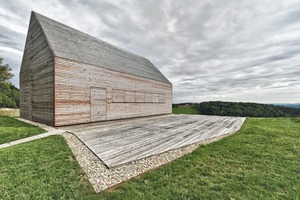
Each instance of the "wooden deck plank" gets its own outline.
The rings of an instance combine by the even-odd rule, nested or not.
[[[208,116],[200,115],[169,115],[167,116],[142,118],[118,121],[80,125],[81,126],[68,126],[63,128],[70,132],[72,132],[86,145],[110,168],[115,166],[161,153],[189,145],[226,134],[238,131],[244,122],[245,118],[235,117]]]
[[[192,137],[191,141],[184,140],[185,136],[189,134],[185,132],[194,132],[191,130],[184,132],[177,136],[176,137],[164,138],[160,140],[155,142],[155,144],[149,144],[140,148],[131,151],[130,153],[131,159],[138,159],[142,158],[146,156],[154,155],[162,152],[180,147],[185,146],[189,144],[194,143],[195,139],[194,141]],[[121,154],[117,154],[117,156],[113,156],[109,157],[112,158],[116,161],[117,159],[119,162],[126,161],[126,157],[125,156],[130,152],[122,152]],[[99,155],[104,157],[102,158],[107,159],[107,155],[101,155],[101,153],[99,153]],[[218,130],[209,131],[213,133],[218,133]],[[214,137],[214,134],[210,134],[209,136]],[[220,129],[220,127],[217,127],[217,129]],[[206,139],[206,138],[207,137],[203,138]]]

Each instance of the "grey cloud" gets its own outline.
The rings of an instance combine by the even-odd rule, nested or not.
[[[0,26],[1,33],[0,38],[0,45],[3,46],[11,47],[12,48],[20,51],[24,51],[23,50],[25,44],[25,40],[24,42],[26,36],[25,35],[11,30],[1,25]]]
[[[82,1],[77,0],[65,1],[54,0],[45,2],[26,1],[26,5],[22,0],[15,3],[8,1],[0,3],[1,7],[12,16],[0,16],[23,28],[28,26],[30,10],[34,10],[54,19],[135,53],[149,58],[166,76],[173,83],[174,97],[174,102],[213,100],[231,100],[269,102],[283,102],[300,101],[300,95],[293,94],[291,90],[300,93],[300,84],[299,80],[300,68],[299,64],[300,56],[300,24],[299,20],[300,12],[300,3],[292,0],[281,1],[266,0],[258,2],[244,0],[238,1],[224,0],[226,1],[208,0],[201,1],[191,0],[184,1],[178,0],[161,0],[97,1],[92,0]],[[0,45],[20,51],[24,48],[26,32],[18,33],[6,27],[0,26]],[[0,52],[1,56],[5,55],[4,59],[13,65],[20,65],[21,60],[18,56],[10,57],[8,52]]]

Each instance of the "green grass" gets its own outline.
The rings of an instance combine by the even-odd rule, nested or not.
[[[177,114],[199,114],[199,113],[195,108],[191,107],[176,107],[178,108],[173,107],[172,109],[172,113]]]
[[[211,144],[202,146],[192,153],[181,158],[167,165],[122,184],[112,190],[108,190],[95,195],[86,179],[82,178],[82,173],[77,163],[72,158],[70,151],[60,136],[51,137],[9,148],[0,150],[0,195],[6,195],[2,198],[28,199],[32,198],[41,199],[57,198],[66,199],[300,199],[300,118],[248,118],[243,127],[238,133]]]
[[[72,155],[72,153],[66,144],[62,136],[52,136],[46,138],[18,145],[10,148],[0,149],[0,199],[73,199],[78,197],[83,188],[91,193],[93,192],[91,188],[87,187],[88,183],[85,179],[83,181],[83,175],[77,162]]]
[[[24,138],[42,133],[46,132],[42,129],[38,127],[25,123],[13,118],[9,117],[0,116],[0,144],[1,144],[5,143]]]

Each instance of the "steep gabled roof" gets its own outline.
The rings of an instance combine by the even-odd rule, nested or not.
[[[53,51],[54,55],[60,57],[96,66],[116,71],[160,81],[161,82],[170,83],[168,79],[147,59],[119,48],[101,40],[77,30],[58,22],[34,12],[32,12],[41,26],[50,45]]]

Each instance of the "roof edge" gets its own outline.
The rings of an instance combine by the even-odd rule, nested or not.
[[[92,37],[97,40],[101,40],[101,42],[105,43],[105,44],[117,49],[133,55],[144,59],[148,59],[142,56],[127,50],[119,47],[104,40],[98,38],[94,36],[88,34],[84,32],[74,28],[65,24],[48,17],[39,13],[32,11],[31,12],[35,15],[36,19],[38,19],[38,15],[39,15],[48,19],[48,20],[55,21],[53,22],[58,23],[71,29],[73,29],[82,33],[83,34],[89,36],[87,37]],[[42,27],[40,23],[39,21],[39,25]]]
[[[169,81],[167,77],[166,79],[166,77],[153,63],[149,60],[151,59],[146,58],[145,59],[151,63],[159,72],[168,82],[169,83],[172,85],[172,82]]]
[[[55,52],[52,46],[47,37],[47,35],[46,35],[42,25],[41,24],[37,15],[39,13],[37,13],[33,11],[31,11],[31,18],[32,16],[35,17],[36,20],[41,29],[43,34],[50,49],[54,57],[55,56],[56,56]]]
[[[131,52],[127,50],[121,48],[115,45],[105,41],[81,31],[62,23],[45,16],[33,11],[31,11],[31,15],[33,15],[36,19],[38,23],[42,30],[43,34],[44,35],[54,57],[61,57],[58,55],[56,55],[55,51],[51,44],[51,43],[48,39],[47,35],[44,30],[42,23],[39,21],[41,20],[44,18],[45,18],[61,25],[69,28],[75,31],[77,31],[83,34],[87,37],[91,37],[95,39],[100,41],[106,45],[123,52],[127,54],[130,54],[136,57],[138,57],[147,61],[152,65],[163,78],[166,81],[161,81],[157,80],[156,81],[172,84],[158,68],[147,58],[137,54]],[[155,80],[155,79],[148,78],[149,77],[140,76],[151,80]],[[103,66],[95,65],[96,66],[102,67]],[[87,64],[92,64],[90,63],[84,63]]]
[[[106,68],[99,65],[94,65],[92,64],[79,61],[70,59],[68,58],[58,56],[54,56],[54,58],[57,58],[67,60],[74,62],[80,63],[91,66],[101,68],[105,70],[107,70],[120,73],[132,76],[136,76],[142,78],[148,79],[149,80],[156,81],[160,83],[169,84],[172,86],[173,84],[165,77],[168,82],[166,82],[154,79],[151,78],[138,75],[134,75],[129,73],[122,72],[115,70]]]

